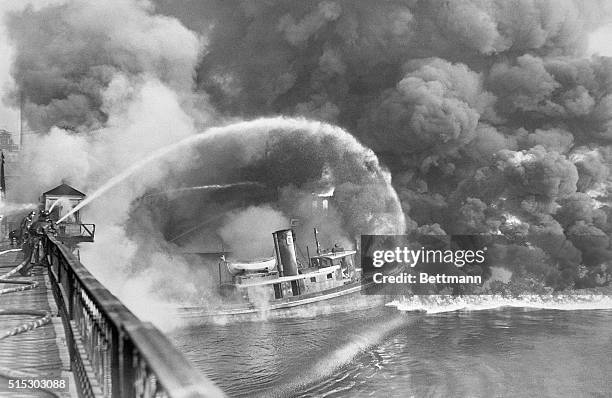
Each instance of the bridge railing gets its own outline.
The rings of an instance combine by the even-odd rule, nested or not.
[[[57,224],[57,236],[63,241],[69,241],[77,243],[80,242],[93,242],[95,234],[95,224],[69,223],[62,222],[62,223]]]
[[[141,321],[99,282],[72,254],[69,249],[50,234],[45,240],[45,250],[50,266],[49,274],[54,295],[65,327],[72,369],[80,397],[145,398],[154,397],[185,398],[208,397],[223,397],[223,392],[192,366],[162,333],[150,323]]]

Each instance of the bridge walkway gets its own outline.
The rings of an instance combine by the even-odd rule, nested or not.
[[[15,371],[44,376],[50,379],[67,378],[69,385],[68,392],[54,391],[55,395],[39,390],[21,390],[9,389],[9,379],[4,377],[0,376],[0,396],[21,397],[51,397],[55,396],[63,398],[77,397],[76,388],[70,366],[69,352],[67,347],[64,329],[52,291],[51,284],[47,270],[41,267],[33,267],[32,276],[24,277],[18,274],[12,276],[7,280],[25,280],[38,282],[38,286],[32,289],[0,295],[0,310],[14,309],[45,311],[51,313],[51,322],[29,331],[2,339],[0,339],[0,368],[8,368]],[[37,318],[32,316],[24,315],[1,315],[0,320],[0,336],[5,332]],[[0,254],[0,276],[5,274],[18,265],[24,259],[21,250]],[[0,279],[0,290],[21,285],[3,283]],[[0,252],[10,248],[0,246]]]

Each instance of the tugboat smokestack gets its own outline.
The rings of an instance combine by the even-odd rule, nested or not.
[[[294,235],[292,229],[278,230],[272,234],[274,241],[275,253],[277,260],[277,267],[280,276],[291,276],[298,275],[297,259],[296,254],[294,240]]]

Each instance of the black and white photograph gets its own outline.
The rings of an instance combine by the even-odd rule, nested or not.
[[[612,398],[612,0],[0,0],[0,397],[89,398],[345,397],[452,398]]]

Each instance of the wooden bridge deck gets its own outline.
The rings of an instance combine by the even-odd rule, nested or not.
[[[77,397],[76,389],[70,368],[70,363],[63,325],[54,300],[47,270],[41,267],[33,267],[33,276],[23,277],[18,274],[9,279],[21,279],[37,281],[39,285],[34,289],[0,295],[0,309],[20,309],[48,311],[53,315],[51,323],[27,332],[0,340],[0,366],[17,371],[42,375],[51,379],[60,377],[69,378],[69,392],[53,392],[59,397]],[[22,390],[8,389],[8,380],[0,376],[0,397],[53,397],[54,395],[38,390]],[[4,275],[20,263],[23,257],[22,252],[8,252],[0,255],[0,275]],[[9,330],[35,318],[30,316],[18,315],[2,315],[0,319],[0,332]],[[0,289],[20,286],[12,284],[4,284],[0,282]],[[0,247],[1,252],[9,247]]]

